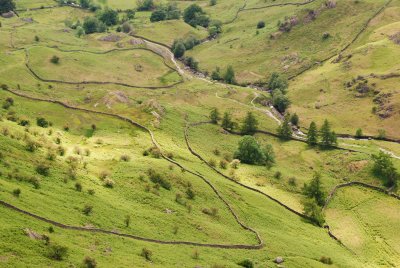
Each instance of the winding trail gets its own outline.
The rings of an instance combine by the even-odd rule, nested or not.
[[[18,208],[4,201],[0,200],[0,204],[13,210],[34,218],[38,220],[53,224],[61,228],[66,229],[93,232],[97,232],[114,235],[155,243],[162,244],[185,245],[216,248],[233,249],[262,249],[265,245],[260,235],[257,231],[243,223],[238,216],[229,203],[223,198],[221,194],[211,182],[203,175],[198,172],[192,171],[176,161],[167,157],[163,152],[156,140],[153,132],[145,126],[129,118],[116,114],[72,106],[63,102],[56,100],[46,99],[29,96],[9,89],[4,90],[19,97],[20,97],[35,101],[46,102],[60,105],[65,108],[90,113],[112,117],[126,122],[148,133],[154,146],[160,150],[162,158],[191,174],[203,180],[213,191],[217,196],[225,205],[232,215],[237,223],[245,230],[249,231],[256,237],[257,243],[253,245],[239,244],[224,244],[202,243],[186,241],[165,241],[116,232],[102,229],[67,225],[51,220]]]

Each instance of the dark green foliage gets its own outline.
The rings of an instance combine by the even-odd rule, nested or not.
[[[362,129],[360,128],[358,128],[355,135],[357,139],[358,138],[361,138],[363,135]]]
[[[248,112],[244,120],[241,131],[243,133],[241,134],[249,135],[253,135],[257,130],[258,122],[254,116],[252,112]]]
[[[293,113],[295,114],[291,115],[290,120],[291,124],[295,126],[298,126],[299,121],[299,117],[298,117],[297,113]]]
[[[198,71],[198,62],[192,57],[185,57],[184,60],[185,65],[186,65],[192,69],[193,70]]]
[[[195,36],[191,35],[189,35],[189,36],[182,40],[185,46],[185,49],[188,50],[192,49],[194,47],[199,44],[200,44],[200,40],[198,40]]]
[[[130,226],[130,219],[131,219],[130,215],[126,215],[125,219],[124,220],[125,226],[128,227]]]
[[[239,146],[237,150],[234,155],[234,158],[239,159],[241,162],[249,164],[263,164],[270,165],[275,162],[275,157],[271,146],[267,146],[263,151],[259,144],[253,136],[244,136],[239,142]]]
[[[325,200],[326,196],[322,188],[321,176],[319,173],[315,173],[312,180],[311,180],[309,184],[304,184],[302,191],[304,195],[311,199],[315,200],[317,205],[319,206],[323,206],[325,204]]]
[[[50,171],[50,167],[48,165],[44,164],[39,164],[36,168],[36,172],[39,174],[43,176],[49,176]]]
[[[15,197],[19,197],[21,193],[21,190],[18,188],[13,190],[13,194]]]
[[[82,8],[87,9],[90,7],[91,3],[91,1],[89,0],[79,0],[79,3]]]
[[[118,12],[112,9],[108,8],[106,8],[98,13],[97,15],[98,19],[106,25],[109,26],[116,25],[118,22]]]
[[[212,123],[214,124],[218,124],[218,120],[220,119],[220,115],[218,110],[217,108],[213,108],[211,112],[210,113],[210,118]]]
[[[209,23],[208,32],[210,37],[214,37],[218,34],[222,32],[222,22],[218,20],[213,20]]]
[[[374,163],[373,167],[373,171],[376,176],[380,177],[383,182],[385,186],[390,187],[397,185],[397,182],[400,176],[400,175],[396,169],[389,154],[388,154],[381,151],[376,155],[372,155],[372,156]]]
[[[190,199],[194,199],[195,197],[195,193],[191,187],[189,187],[186,191],[187,198]]]
[[[265,27],[265,22],[263,21],[259,21],[257,24],[257,29],[260,29]]]
[[[152,251],[148,250],[150,249],[144,248],[143,247],[141,254],[141,256],[145,258],[147,261],[151,261],[152,257]]]
[[[17,123],[21,126],[29,126],[30,124],[31,123],[27,120],[23,120],[25,119],[19,121],[21,122]]]
[[[323,125],[321,128],[320,133],[321,141],[321,145],[324,147],[331,147],[337,144],[337,138],[335,132],[331,131],[330,125],[328,121],[329,120],[325,120]]]
[[[48,229],[49,233],[54,233],[54,229],[53,226],[50,226]]]
[[[82,191],[82,187],[81,183],[77,182],[76,184],[75,182],[75,187],[76,191],[81,192]]]
[[[193,27],[199,25],[204,27],[208,27],[209,23],[209,18],[205,14],[205,13],[200,6],[196,4],[192,4],[185,9],[183,15],[184,21]]]
[[[128,20],[130,20],[134,19],[135,15],[135,10],[131,9],[129,9],[124,12],[126,12],[126,16]]]
[[[319,206],[318,205],[315,199],[306,199],[302,201],[304,207],[304,211],[305,215],[309,217],[313,223],[317,225],[322,227],[325,221],[324,216],[324,214],[321,207]]]
[[[59,261],[63,260],[68,254],[68,248],[57,244],[52,244],[54,245],[49,246],[48,251],[48,255],[51,259]]]
[[[0,14],[5,13],[11,11],[15,9],[15,4],[13,0],[0,0]]]
[[[292,129],[290,125],[288,116],[286,116],[284,120],[281,124],[277,129],[277,132],[280,138],[284,140],[290,140],[292,136]]]
[[[153,169],[149,169],[148,172],[149,177],[152,182],[159,185],[165,189],[167,190],[171,190],[172,187],[170,183],[162,177],[162,175],[158,173]]]
[[[83,266],[87,268],[95,268],[97,267],[97,263],[95,259],[90,257],[86,256],[83,261]]]
[[[268,82],[268,89],[272,91],[277,90],[277,89],[282,91],[282,93],[285,93],[288,86],[288,82],[286,78],[283,77],[279,74],[275,72],[271,74],[271,75]]]
[[[230,64],[230,66],[228,66],[223,78],[226,83],[231,84],[236,84],[235,75],[235,73],[233,68]]]
[[[275,108],[281,113],[284,113],[289,106],[290,105],[290,101],[288,97],[279,89],[275,89],[277,90],[272,91],[272,103]]]
[[[253,268],[254,266],[253,262],[251,260],[247,259],[244,260],[238,263],[238,265],[246,268]]]
[[[38,117],[36,121],[37,125],[38,126],[43,128],[47,128],[50,124],[51,123],[44,118],[42,117],[39,118]]]
[[[85,17],[83,25],[83,28],[86,34],[89,34],[97,32],[104,32],[106,29],[107,28],[105,24],[101,21],[95,17]]]
[[[219,67],[215,67],[217,68],[212,72],[211,77],[212,80],[214,80],[218,81],[222,79],[221,76],[220,72],[220,68]]]
[[[222,128],[229,130],[232,130],[234,126],[234,123],[232,122],[230,114],[227,112],[225,112],[223,118],[222,122],[221,124]]]
[[[186,50],[185,46],[182,40],[176,40],[173,45],[172,48],[172,52],[174,53],[174,57],[179,58],[181,58],[184,54]]]
[[[151,23],[152,22],[162,21],[166,19],[167,15],[165,11],[161,9],[162,10],[157,10],[153,12],[152,13],[150,19]]]
[[[50,60],[50,62],[54,64],[58,64],[60,59],[58,56],[54,55]]]
[[[320,258],[320,262],[326,264],[330,265],[334,263],[333,262],[331,258],[329,257],[323,256]]]
[[[311,122],[309,128],[307,135],[307,141],[308,145],[313,146],[315,146],[318,142],[318,132],[317,127],[315,122]]]
[[[217,4],[217,0],[210,0],[210,1],[209,5],[212,6],[213,6]]]
[[[155,6],[153,0],[137,0],[137,10],[140,11],[148,11],[152,10]]]
[[[83,214],[87,216],[88,216],[92,213],[93,209],[93,206],[86,204],[82,210]]]

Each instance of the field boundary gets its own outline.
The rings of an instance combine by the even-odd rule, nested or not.
[[[265,245],[260,235],[257,231],[243,223],[230,205],[222,196],[213,184],[202,175],[200,173],[189,170],[181,164],[167,157],[162,151],[154,136],[154,134],[150,129],[139,123],[129,118],[116,114],[82,108],[69,105],[61,101],[41,98],[29,96],[6,88],[6,91],[17,96],[31,100],[51,103],[60,105],[68,109],[70,109],[112,117],[126,122],[141,129],[149,134],[153,145],[160,150],[162,158],[186,171],[187,172],[202,179],[212,189],[219,199],[223,202],[234,218],[237,223],[244,229],[254,234],[258,243],[253,245],[231,244],[211,244],[183,241],[165,241],[141,237],[133,235],[120,233],[97,228],[89,228],[67,225],[53,221],[18,208],[6,202],[0,200],[0,204],[14,210],[42,221],[48,222],[65,229],[78,230],[92,232],[98,232],[131,238],[133,239],[156,243],[163,244],[188,245],[214,248],[237,249],[249,249],[254,250],[263,248]]]

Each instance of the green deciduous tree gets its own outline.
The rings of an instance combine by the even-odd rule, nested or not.
[[[275,72],[271,74],[271,75],[268,82],[268,89],[272,91],[277,90],[277,89],[281,90],[284,95],[288,86],[288,82],[286,78]]]
[[[98,13],[97,15],[99,20],[108,26],[116,25],[118,22],[118,12],[112,9],[108,8],[106,8]]]
[[[380,154],[372,155],[373,161],[374,159],[373,171],[375,175],[381,178],[385,186],[390,187],[396,185],[398,180],[400,176],[395,167],[389,154],[388,154],[381,151],[378,153]]]
[[[184,10],[183,17],[185,22],[194,27],[198,25],[205,27],[208,27],[209,22],[209,18],[205,14],[205,13],[200,6],[196,4],[193,4],[189,6]]]
[[[246,135],[253,135],[257,130],[258,122],[256,118],[254,116],[252,112],[248,112],[243,122],[241,132]]]
[[[172,48],[173,53],[176,58],[179,58],[183,56],[186,50],[185,46],[182,40],[176,40],[173,45]]]
[[[304,209],[304,214],[310,218],[313,223],[317,225],[322,227],[325,221],[324,214],[321,207],[320,207],[314,199],[306,199],[302,201],[302,202]]]
[[[265,156],[260,146],[256,140],[253,136],[244,136],[239,142],[239,146],[237,150],[234,155],[234,158],[239,159],[242,163],[253,164],[259,164],[264,162],[265,160]]]
[[[227,112],[225,112],[223,118],[222,122],[221,124],[222,128],[229,130],[232,130],[234,125],[234,124],[229,113]]]
[[[278,126],[277,132],[280,138],[284,140],[290,140],[293,132],[289,122],[289,117],[287,116],[286,115],[284,120],[279,127]]]
[[[3,13],[5,13],[11,11],[15,9],[15,4],[13,0],[0,0],[0,14]]]
[[[281,113],[284,113],[289,106],[290,105],[290,101],[288,97],[279,89],[275,89],[277,90],[272,91],[272,103],[275,108]]]

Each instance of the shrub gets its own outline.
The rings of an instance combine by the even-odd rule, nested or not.
[[[150,21],[153,22],[162,21],[166,19],[167,15],[165,11],[163,10],[156,10],[153,12],[152,13],[150,17]]]
[[[125,162],[129,162],[130,160],[130,156],[126,155],[121,155],[120,160]]]
[[[334,263],[333,262],[331,258],[329,257],[323,256],[320,258],[320,262],[326,264],[330,265]]]
[[[231,163],[230,164],[233,169],[238,169],[240,164],[240,160],[238,159],[233,159]]]
[[[315,199],[312,199],[308,198],[302,201],[304,208],[304,214],[309,217],[312,222],[317,225],[322,227],[325,221],[324,214],[321,207],[318,204]]]
[[[280,180],[282,177],[282,173],[280,171],[276,171],[274,175],[274,178]]]
[[[95,190],[93,189],[89,189],[88,192],[89,195],[94,195],[95,194]]]
[[[217,0],[210,0],[210,1],[209,5],[212,6],[213,6],[217,4]]]
[[[362,129],[360,128],[359,127],[356,131],[356,135],[355,133],[356,138],[361,138],[363,135]]]
[[[55,55],[54,54],[50,60],[50,62],[54,64],[58,64],[60,59],[58,56]]]
[[[129,227],[130,223],[130,219],[131,219],[130,215],[126,215],[124,221],[126,227]]]
[[[99,21],[101,21],[103,23],[108,26],[116,25],[118,22],[118,12],[114,10],[109,8],[105,8],[105,9],[101,11],[97,14]]]
[[[28,139],[26,142],[26,147],[25,145],[26,150],[30,152],[34,152],[40,147],[38,143],[32,140]]]
[[[224,81],[229,84],[236,84],[235,73],[233,68],[230,64],[227,68],[225,73],[223,77]]]
[[[64,259],[68,254],[68,248],[57,244],[50,245],[48,255],[51,259],[60,261]]]
[[[108,178],[107,177],[104,181],[104,186],[108,188],[113,188],[115,183],[112,179]]]
[[[397,182],[400,177],[400,175],[396,169],[393,163],[390,155],[381,151],[376,155],[372,155],[372,158],[374,162],[373,167],[373,173],[377,176],[381,178],[385,186],[389,187],[397,185]]]
[[[174,55],[174,57],[179,58],[181,58],[184,54],[186,50],[186,48],[184,44],[181,40],[175,41],[172,47],[172,51]]]
[[[216,160],[212,158],[213,159],[208,160],[210,161],[208,162],[211,167],[216,167]]]
[[[132,27],[130,23],[128,22],[124,22],[122,25],[122,31],[125,33],[130,33],[132,31]]]
[[[148,172],[149,177],[152,182],[159,185],[164,188],[164,189],[169,190],[172,188],[171,184],[166,180],[163,178],[162,178],[161,174],[157,173],[154,169],[149,169]]]
[[[208,208],[203,208],[202,211],[203,213],[214,217],[218,217],[218,208],[214,208],[214,207],[210,209]]]
[[[21,193],[21,190],[18,188],[13,190],[13,194],[15,197],[19,197]]]
[[[190,187],[186,190],[186,194],[188,198],[189,199],[194,199],[195,197],[195,193],[191,187]]]
[[[244,260],[238,263],[238,265],[246,268],[253,268],[254,266],[253,262],[251,260],[247,259],[245,260]]]
[[[82,187],[81,183],[77,182],[76,184],[75,182],[75,187],[76,191],[81,192],[82,191]]]
[[[220,160],[219,164],[220,168],[225,169],[227,168],[228,162],[224,159],[222,160]]]
[[[15,2],[12,0],[1,0],[0,3],[0,14],[9,12],[10,11],[14,10],[16,6],[15,7]]]
[[[152,255],[152,251],[148,250],[150,249],[144,248],[143,247],[141,254],[141,256],[145,258],[147,261],[151,261]]]
[[[84,215],[88,216],[92,213],[93,207],[93,206],[86,204],[83,209],[82,211]]]
[[[249,164],[256,164],[263,163],[265,159],[265,156],[259,144],[253,136],[245,136],[239,141],[239,145],[237,150],[234,155],[234,158],[239,159],[241,162]]]
[[[292,116],[291,114],[290,120],[291,124],[295,126],[298,126],[299,120],[299,118],[297,114],[295,112]]]
[[[95,268],[97,267],[97,263],[94,258],[93,258],[86,256],[83,261],[83,263],[84,267],[91,268]]]
[[[152,10],[155,6],[153,0],[137,0],[136,6],[137,4],[137,10],[140,11],[147,11]]]
[[[39,118],[38,117],[36,121],[37,125],[38,126],[43,128],[47,128],[50,124],[51,123],[44,118],[42,117]]]
[[[97,32],[103,32],[107,29],[106,25],[95,17],[86,17],[84,20],[83,26],[82,26],[86,34],[89,34]]]
[[[105,170],[103,171],[101,171],[99,175],[99,179],[103,181],[104,180],[110,176],[111,174],[109,171]]]
[[[40,187],[40,183],[39,179],[35,178],[36,177],[32,177],[28,179],[28,182],[32,184],[35,189],[39,189]]]
[[[265,27],[265,22],[263,21],[259,21],[257,24],[257,29],[260,29]]]
[[[183,17],[184,21],[193,27],[199,25],[203,27],[208,27],[209,21],[210,21],[208,17],[199,5],[195,4],[192,4],[185,9],[183,13]]]
[[[50,226],[48,229],[49,233],[54,233],[54,229],[53,226]]]
[[[50,171],[50,167],[48,165],[44,164],[39,164],[36,168],[36,172],[39,174],[43,176],[49,176]]]
[[[290,179],[289,177],[288,184],[292,186],[296,186],[297,185],[297,181],[295,177],[291,177]]]

